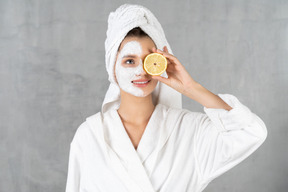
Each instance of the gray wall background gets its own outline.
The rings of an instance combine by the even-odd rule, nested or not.
[[[104,51],[108,14],[122,4],[126,2],[143,4],[154,13],[162,25],[173,51],[195,80],[214,93],[228,93],[234,95],[253,112],[262,118],[268,129],[268,137],[265,143],[247,159],[237,166],[212,182],[204,192],[288,192],[288,131],[287,127],[288,119],[287,99],[288,89],[288,0],[225,0],[157,1],[77,0],[0,0],[0,192],[60,192],[65,190],[68,163],[69,145],[79,125],[89,116],[99,111],[109,83],[105,68]],[[203,107],[183,95],[183,107],[190,110],[203,112]]]

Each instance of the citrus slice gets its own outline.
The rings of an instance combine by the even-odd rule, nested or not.
[[[156,53],[152,53],[148,55],[147,55],[144,60],[144,69],[148,74],[153,75],[160,75],[165,72],[165,71],[167,67],[167,60],[162,54]]]

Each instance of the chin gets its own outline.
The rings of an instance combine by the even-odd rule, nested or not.
[[[143,98],[148,96],[152,93],[145,93],[141,94],[129,93],[130,94],[136,97],[142,97]]]
[[[136,88],[134,87],[130,86],[132,87],[124,87],[126,88],[122,87],[125,89],[120,89],[124,92],[130,95],[137,97],[141,97],[143,98],[148,96],[151,95],[156,86],[155,85],[154,89],[151,89],[151,87],[145,90],[145,89],[138,88],[134,89]]]

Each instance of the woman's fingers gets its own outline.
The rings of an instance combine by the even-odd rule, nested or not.
[[[158,49],[155,47],[152,48],[152,52],[159,52],[157,50],[161,51],[162,53],[167,52],[165,53],[169,53],[167,48],[165,45],[163,48],[163,51],[159,49]]]
[[[152,76],[152,78],[162,82],[163,83],[167,84],[169,87],[171,83],[169,82],[172,81],[168,78],[167,78],[160,76]]]
[[[163,51],[159,49],[158,49],[155,47],[152,48],[152,51],[155,52],[159,53],[166,57],[168,60],[168,65],[172,63],[176,64],[177,65],[181,65],[179,60],[173,55],[168,52],[168,50],[167,46],[164,46],[163,49]]]
[[[165,56],[170,56],[171,59],[173,57],[176,58],[176,57],[169,53],[167,48],[165,45],[163,49],[165,50],[163,51],[159,49],[156,49],[157,52],[160,53]],[[165,49],[165,47],[166,47],[166,48]],[[172,57],[171,57],[171,56],[172,56]]]
[[[162,53],[166,53],[165,52],[159,49],[155,50],[159,53],[164,54]]]
[[[157,52],[159,52],[160,53],[171,61],[174,62],[174,63],[179,65],[180,63],[180,61],[173,55],[167,52],[164,52],[158,49],[157,48]]]
[[[164,46],[163,48],[164,52],[169,53],[168,50],[167,46]]]

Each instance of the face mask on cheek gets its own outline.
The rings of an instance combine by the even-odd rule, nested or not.
[[[131,94],[138,97],[145,97],[144,93],[142,89],[134,86],[132,82],[134,80],[138,79],[137,75],[140,75],[143,71],[143,63],[141,58],[137,67],[123,67],[121,64],[124,55],[137,55],[140,57],[142,53],[142,48],[140,43],[136,41],[131,41],[127,43],[126,43],[119,54],[118,57],[115,68],[117,81],[118,81],[119,86],[122,90]]]

